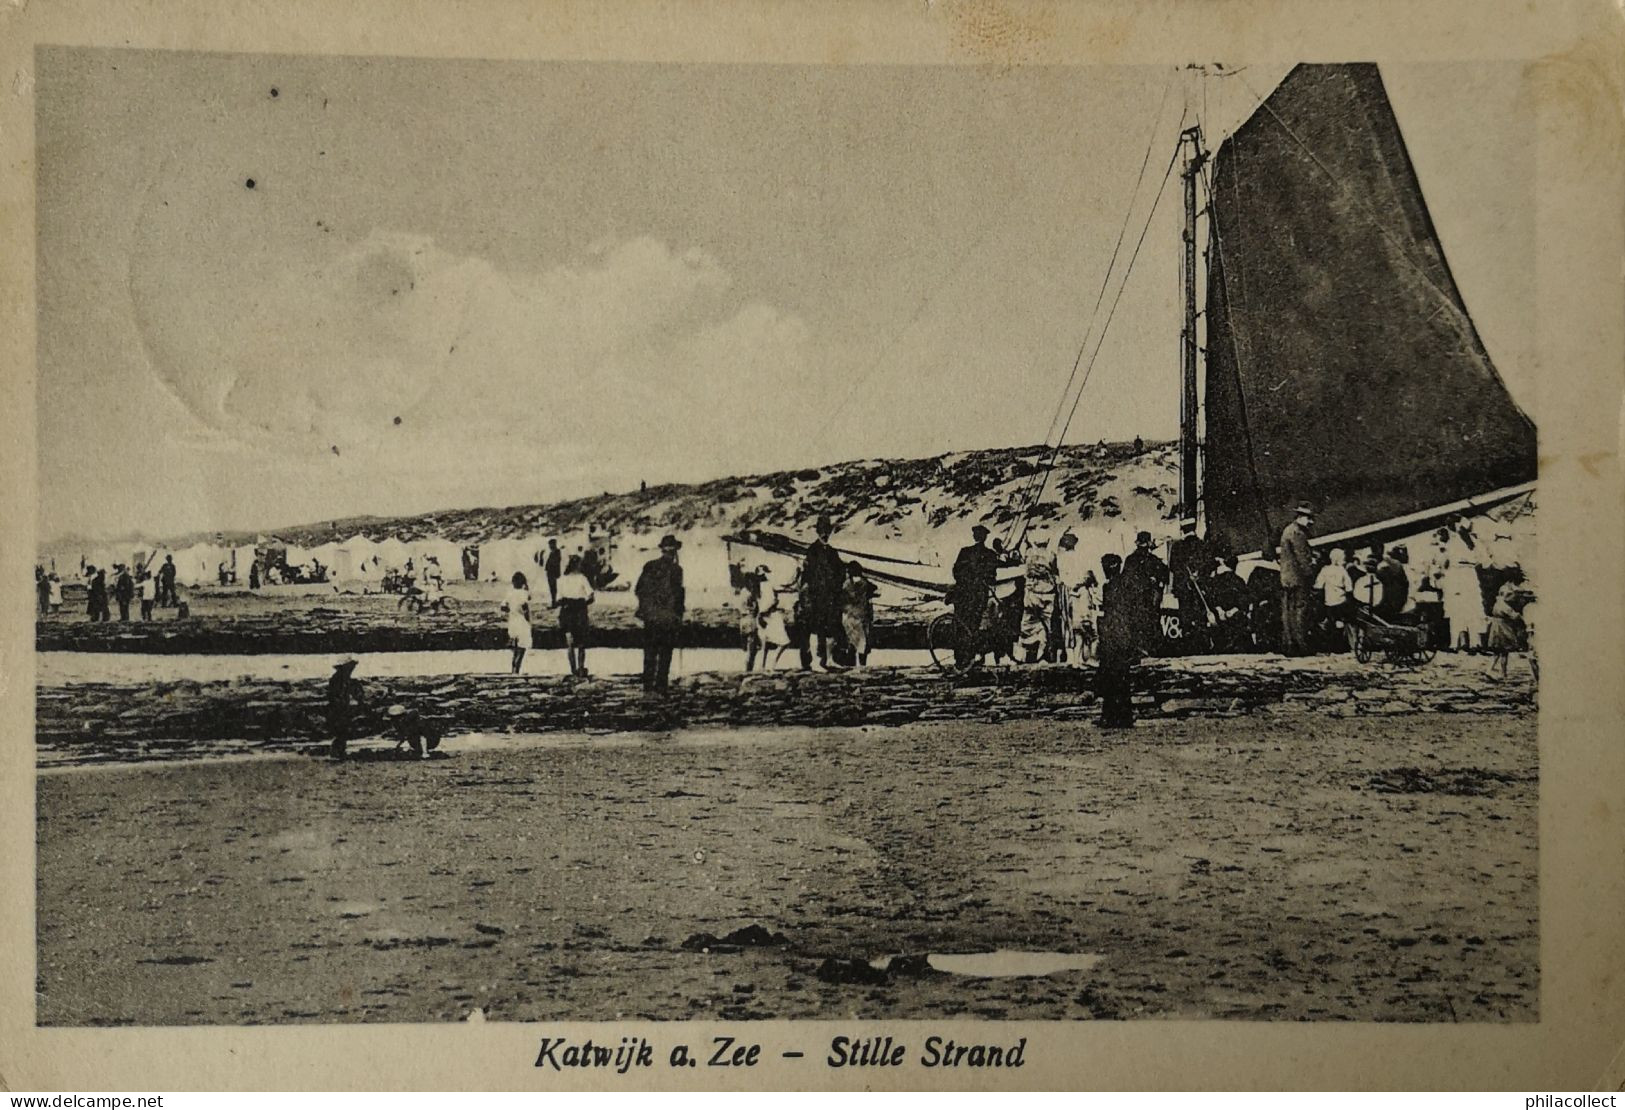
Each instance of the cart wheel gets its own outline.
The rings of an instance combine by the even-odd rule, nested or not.
[[[443,613],[450,614],[456,611],[458,603],[456,599],[446,596],[441,598],[438,604],[439,611]]]
[[[1425,643],[1416,650],[1413,654],[1413,658],[1417,664],[1425,665],[1432,662],[1435,658],[1438,650],[1430,643]]]
[[[1363,630],[1355,629],[1354,652],[1357,661],[1363,664],[1370,663],[1372,656],[1372,651]]]
[[[975,656],[967,654],[963,660],[959,654],[972,643],[971,633],[965,624],[953,613],[944,613],[932,620],[928,626],[928,648],[933,664],[941,671],[966,671],[975,665]]]
[[[421,598],[414,595],[408,595],[402,597],[398,603],[398,611],[405,611],[415,613],[421,612],[423,604]]]

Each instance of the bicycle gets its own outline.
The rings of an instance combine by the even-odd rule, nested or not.
[[[1004,621],[1003,607],[993,589],[987,589],[981,624],[974,630],[952,610],[933,619],[927,627],[928,650],[933,663],[940,671],[966,674],[980,667],[985,653],[1005,651],[1003,631]]]
[[[397,611],[420,615],[426,612],[442,614],[448,614],[456,611],[458,602],[447,594],[440,594],[429,600],[423,592],[413,589],[406,594],[397,602]]]

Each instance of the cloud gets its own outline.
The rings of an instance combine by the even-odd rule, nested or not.
[[[362,241],[312,265],[288,269],[268,282],[246,275],[231,276],[233,313],[215,311],[225,298],[218,287],[194,291],[165,282],[160,273],[132,273],[139,322],[156,372],[206,428],[296,450],[367,442],[394,427],[393,417],[414,414],[420,428],[454,416],[470,431],[507,426],[546,396],[579,399],[605,374],[614,379],[649,350],[677,350],[712,326],[718,299],[731,283],[715,259],[697,249],[679,253],[647,237],[600,248],[583,261],[532,275],[503,273],[482,259],[449,253],[422,236],[375,231]]]
[[[154,370],[199,420],[187,443],[243,468],[255,457],[275,459],[279,471],[302,462],[321,481],[365,486],[407,476],[424,498],[509,500],[544,494],[543,478],[566,484],[582,475],[664,477],[662,459],[677,456],[688,473],[771,460],[784,443],[782,416],[805,404],[814,345],[807,323],[791,311],[740,295],[718,259],[698,249],[677,250],[646,236],[599,244],[579,259],[535,273],[505,272],[481,258],[447,251],[425,236],[379,231],[264,282],[242,275],[228,295],[216,286],[198,293],[154,275],[132,274],[132,288],[144,291],[138,314]],[[207,311],[225,298],[245,307],[225,317]]]

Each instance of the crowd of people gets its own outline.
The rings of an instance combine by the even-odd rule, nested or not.
[[[1403,544],[1322,550],[1312,542],[1313,509],[1301,504],[1277,544],[1244,566],[1235,554],[1216,550],[1198,536],[1195,521],[1186,520],[1163,560],[1149,532],[1138,532],[1132,553],[1116,561],[1131,600],[1137,642],[1149,655],[1266,652],[1300,655],[1352,649],[1356,625],[1373,620],[1424,629],[1429,647],[1464,652],[1519,650],[1531,632],[1533,596],[1519,566],[1490,566],[1468,520],[1453,519],[1430,536],[1419,559]],[[1106,586],[1079,554],[1076,534],[1067,529],[1053,549],[1048,535],[1027,536],[1019,556],[1007,554],[980,524],[955,561],[951,603],[964,626],[982,631],[978,646],[996,660],[1086,662],[1096,655]],[[1010,582],[999,582],[999,568],[1020,565],[1023,573]]]
[[[92,623],[110,622],[112,605],[117,604],[120,622],[130,622],[132,606],[138,606],[139,620],[151,622],[158,608],[176,609],[183,616],[187,610],[187,604],[181,600],[177,586],[176,568],[172,556],[166,556],[163,563],[154,568],[149,560],[133,569],[126,563],[115,563],[111,569],[111,584],[108,569],[86,563],[81,569],[80,577],[86,588],[86,615]],[[40,616],[60,613],[63,608],[63,583],[55,570],[36,564],[36,589]]]
[[[872,646],[876,587],[858,560],[844,560],[830,543],[835,528],[829,516],[821,515],[815,523],[815,538],[790,580],[774,583],[771,568],[764,563],[752,568],[738,563],[731,568],[731,580],[741,607],[740,628],[744,643],[746,671],[775,669],[787,649],[796,648],[801,670],[826,672],[868,666]]]

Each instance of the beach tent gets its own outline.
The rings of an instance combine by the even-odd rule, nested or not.
[[[338,581],[341,576],[338,569],[343,549],[337,541],[330,541],[310,549],[305,563],[311,563],[318,562],[327,569],[329,581]]]
[[[415,558],[412,546],[394,537],[390,537],[376,543],[374,554],[381,562],[382,569],[386,570],[391,569],[404,570],[407,560]]]
[[[462,581],[461,545],[439,537],[428,537],[411,542],[417,561],[421,563],[431,556],[435,558],[446,581]]]
[[[229,556],[226,560],[229,570],[234,570],[239,584],[246,585],[249,580],[250,570],[256,558],[256,546],[252,544],[245,544],[229,548]]]
[[[499,581],[507,582],[515,572],[523,573],[532,586],[544,581],[542,567],[535,561],[535,556],[546,548],[546,539],[534,536],[503,537],[482,542],[479,547],[480,577],[488,582],[494,575]]]
[[[218,583],[218,567],[221,562],[229,562],[229,557],[225,548],[217,544],[206,542],[198,542],[175,553],[175,561],[177,569],[177,581],[184,585],[192,586]]]
[[[382,575],[384,567],[378,555],[377,544],[363,535],[358,534],[350,538],[337,542],[323,549],[331,553],[332,561],[328,563],[326,556],[322,556],[324,564],[330,566],[330,579],[337,583],[364,583],[370,581],[376,582]]]

